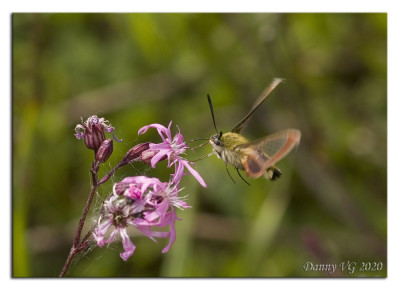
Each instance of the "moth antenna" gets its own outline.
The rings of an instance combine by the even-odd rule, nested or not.
[[[210,109],[212,115],[213,123],[216,133],[218,134],[218,131],[216,125],[215,118],[213,110],[213,108],[210,96],[211,95],[207,94],[208,101]]]

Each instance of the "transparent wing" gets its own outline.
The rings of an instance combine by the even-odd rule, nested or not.
[[[243,144],[237,146],[237,149],[247,152],[254,150],[264,152],[267,157],[262,166],[264,170],[268,168],[286,156],[295,146],[299,144],[301,136],[301,132],[296,129],[287,129],[267,136],[261,139]]]
[[[272,82],[261,94],[256,101],[248,114],[231,130],[231,132],[238,133],[242,130],[246,122],[253,114],[256,110],[265,100],[276,87],[277,86],[284,80],[280,78],[274,78]]]

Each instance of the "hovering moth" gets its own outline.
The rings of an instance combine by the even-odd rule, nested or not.
[[[286,129],[261,138],[255,141],[249,141],[244,137],[240,133],[245,124],[268,96],[283,80],[279,78],[275,78],[272,82],[262,93],[249,112],[231,131],[226,133],[218,132],[216,125],[211,99],[209,95],[207,95],[214,126],[217,134],[210,136],[209,141],[215,154],[224,161],[226,165],[230,165],[234,167],[242,179],[247,183],[240,174],[239,170],[244,170],[247,176],[253,178],[257,178],[263,175],[266,179],[275,180],[281,176],[281,171],[274,165],[280,160],[286,156],[295,146],[299,144],[301,136],[301,132],[296,129]]]

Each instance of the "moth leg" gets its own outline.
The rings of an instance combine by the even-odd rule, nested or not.
[[[203,146],[207,144],[209,144],[209,142],[204,142],[206,143],[203,143],[199,145],[189,148],[193,151],[198,148]],[[194,141],[198,141],[196,140],[191,140],[188,142]]]
[[[198,159],[191,161],[188,162],[196,162],[204,159],[208,157],[209,157],[215,153],[213,152],[211,153],[206,155]]]
[[[236,170],[241,179],[248,185],[250,186],[250,185],[241,175],[238,168],[236,168]]]
[[[230,176],[230,172],[229,172],[227,164],[224,165],[226,165],[226,169],[229,176],[235,185],[235,182],[231,175]]]

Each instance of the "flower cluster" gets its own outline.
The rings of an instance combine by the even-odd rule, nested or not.
[[[120,236],[124,250],[120,255],[122,259],[126,261],[134,252],[135,246],[128,236],[127,229],[130,226],[137,229],[143,234],[155,241],[156,237],[161,238],[165,238],[169,237],[169,244],[161,251],[164,253],[168,251],[175,240],[176,235],[175,228],[175,220],[178,219],[174,208],[182,209],[191,207],[178,196],[178,189],[177,185],[171,182],[170,183],[162,182],[157,179],[144,176],[138,176],[134,177],[128,177],[115,184],[113,188],[113,194],[104,202],[103,211],[93,235],[100,248],[105,244],[110,244]],[[167,226],[169,227],[169,231],[153,231],[154,227],[162,228]]]
[[[130,149],[118,165],[117,169],[129,163],[140,161],[144,163],[150,163],[153,168],[164,159],[168,160],[168,168],[174,165],[175,169],[170,182],[162,182],[158,179],[142,176],[128,177],[114,184],[112,193],[103,204],[102,212],[93,233],[95,239],[99,247],[113,242],[120,236],[124,250],[120,255],[125,262],[133,254],[135,247],[128,234],[128,228],[133,228],[155,241],[155,238],[169,238],[169,244],[162,250],[163,254],[168,251],[176,239],[175,222],[178,218],[175,211],[176,208],[183,209],[191,207],[178,196],[180,182],[184,173],[184,167],[195,177],[202,186],[206,187],[206,184],[198,172],[191,167],[190,162],[180,156],[189,148],[184,141],[183,135],[179,132],[172,138],[171,129],[172,121],[167,128],[159,124],[151,124],[140,129],[138,134],[143,134],[150,128],[156,128],[163,142],[158,144],[148,142],[139,144]],[[87,134],[92,123],[88,120],[85,129]],[[154,228],[164,228],[168,227],[167,231],[154,230]],[[98,129],[93,125],[90,130],[94,131]],[[102,152],[100,145],[97,153]],[[103,162],[99,160],[96,154],[96,160]],[[108,128],[104,126],[102,130]]]

